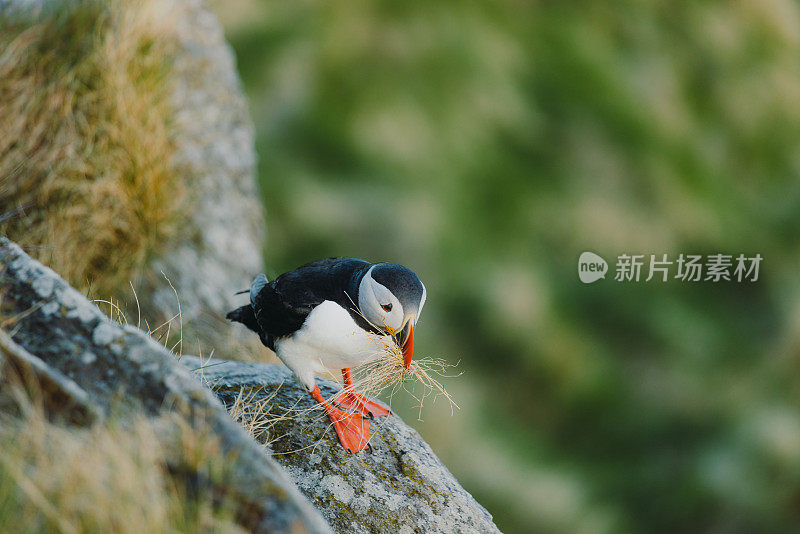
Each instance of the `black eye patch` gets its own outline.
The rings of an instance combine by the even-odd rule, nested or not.
[[[390,312],[392,309],[392,304],[390,303],[388,304],[381,305],[381,306],[386,312]]]

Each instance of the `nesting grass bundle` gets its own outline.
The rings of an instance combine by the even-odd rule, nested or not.
[[[439,358],[419,358],[413,359],[409,368],[405,369],[402,349],[391,339],[385,339],[378,347],[380,358],[354,369],[354,386],[355,390],[368,396],[377,396],[388,388],[391,388],[390,398],[401,389],[410,394],[418,403],[420,421],[423,405],[427,399],[434,401],[440,397],[444,397],[450,405],[451,411],[459,406],[437,378],[452,378],[461,375],[448,373],[458,365]]]
[[[172,93],[169,69],[177,45],[176,16],[169,2],[150,0],[135,2],[123,0],[78,0],[61,2],[44,2],[38,7],[0,3],[0,196],[0,232],[31,250],[33,256],[53,268],[77,288],[105,295],[116,294],[172,236],[177,235],[187,188],[186,179],[173,165],[174,143]]]

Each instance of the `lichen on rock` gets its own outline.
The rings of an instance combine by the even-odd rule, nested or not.
[[[457,481],[418,433],[396,415],[372,420],[371,454],[365,451],[354,455],[346,452],[340,445],[327,417],[286,367],[278,364],[261,364],[213,360],[205,361],[192,357],[184,357],[181,362],[194,369],[202,368],[203,379],[226,405],[233,406],[243,389],[248,393],[249,403],[271,398],[270,415],[274,420],[269,432],[261,439],[300,489],[319,510],[334,529],[340,532],[436,532],[498,532],[490,515]],[[341,387],[333,381],[317,378],[323,396],[330,397]]]

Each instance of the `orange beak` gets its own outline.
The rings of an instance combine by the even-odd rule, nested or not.
[[[412,361],[414,344],[414,337],[413,324],[409,322],[409,331],[408,336],[403,346],[404,362],[405,369],[409,369]]]

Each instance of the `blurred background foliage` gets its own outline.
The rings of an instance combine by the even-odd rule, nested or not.
[[[443,2],[235,0],[215,4],[235,50],[257,128],[260,185],[268,215],[267,265],[271,276],[323,256],[348,255],[407,264],[426,282],[429,299],[417,333],[417,353],[460,360],[464,376],[445,383],[463,408],[453,416],[441,402],[425,407],[419,429],[467,488],[491,511],[505,532],[783,532],[800,529],[800,286],[796,273],[800,251],[800,8],[790,0],[723,2]],[[588,249],[613,262],[619,254],[761,254],[765,258],[757,283],[615,282],[612,276],[588,286],[577,280],[577,257]],[[399,408],[412,423],[417,410]]]

